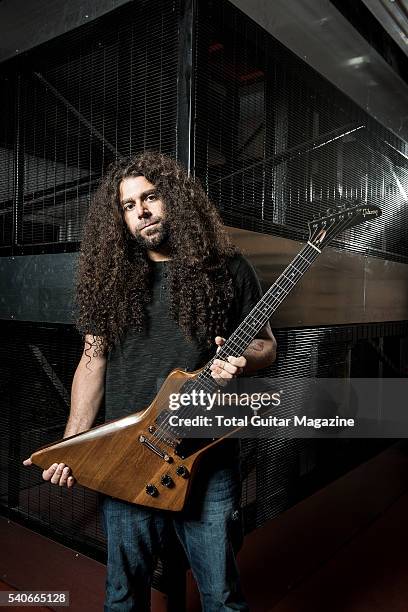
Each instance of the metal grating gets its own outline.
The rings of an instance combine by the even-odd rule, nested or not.
[[[302,239],[306,220],[340,198],[371,197],[387,205],[377,234],[349,233],[339,247],[406,262],[408,255],[404,229],[407,167],[402,144],[313,71],[225,2],[200,2],[197,25],[195,113],[195,169],[230,225]],[[137,1],[3,66],[6,115],[0,119],[1,159],[0,246],[3,254],[31,252],[36,246],[48,252],[77,247],[89,196],[107,163],[118,153],[127,154],[149,147],[174,154],[176,148],[178,3],[161,1],[154,3]],[[97,497],[91,492],[79,489],[74,493],[54,490],[34,470],[28,471],[20,465],[29,450],[61,436],[68,413],[68,393],[80,351],[79,339],[68,326],[1,324],[4,341],[0,349],[2,428],[6,442],[1,451],[1,511],[25,519],[73,547],[88,547],[90,552],[103,551],[104,541],[96,513]],[[372,451],[367,442],[354,449],[342,446],[322,452],[306,441],[246,441],[243,450],[246,476],[242,490],[247,532],[308,494],[316,483],[304,484],[306,478],[326,470],[325,478],[330,480]],[[344,375],[350,345],[386,337],[398,343],[408,336],[406,323],[278,331],[279,358],[269,375]],[[379,371],[379,357],[371,352],[368,371],[374,377]],[[337,465],[330,466],[334,451],[338,457]]]
[[[26,468],[21,463],[34,449],[61,438],[69,412],[69,393],[75,369],[81,353],[82,344],[78,334],[69,325],[33,324],[1,322],[0,371],[0,425],[3,437],[0,455],[0,509],[2,513],[20,520],[75,549],[97,556],[104,555],[105,540],[98,511],[98,495],[77,485],[70,491],[43,482],[39,468]],[[324,452],[324,461],[319,450],[325,446],[325,440],[243,440],[243,465],[244,475],[242,500],[246,533],[261,525],[311,493],[324,470],[326,481],[332,480],[375,451],[369,441],[358,440],[355,447],[346,440],[338,440]],[[270,376],[343,376],[346,370],[349,350],[353,356],[353,375],[376,376],[379,372],[380,363],[396,363],[402,357],[400,338],[408,339],[408,322],[369,325],[279,330],[276,334],[279,347],[278,360],[269,371]],[[103,422],[103,407],[95,424]],[[391,370],[381,372],[386,376],[397,374]]]
[[[389,444],[392,440],[344,439],[333,440],[280,439],[242,440],[243,476],[242,498],[246,532],[251,531],[278,515],[313,492],[379,452]],[[359,377],[396,377],[406,375],[406,367],[403,362],[402,341],[408,337],[408,322],[375,324],[275,330],[278,347],[277,362],[264,373],[271,376],[295,378],[304,377],[340,378],[346,376]]]
[[[81,353],[81,340],[71,326],[17,324],[1,323],[2,344],[0,348],[0,369],[1,373],[0,392],[0,417],[3,440],[0,463],[0,504],[3,513],[22,519],[69,544],[95,549],[103,547],[103,534],[97,513],[97,495],[80,487],[73,493],[42,481],[41,470],[22,467],[22,460],[30,455],[33,450],[62,437],[69,411],[69,392],[73,375]],[[102,409],[97,423],[104,421]]]
[[[2,113],[0,113],[0,245],[11,245],[13,238],[13,207],[15,174],[14,171],[14,144],[15,110],[14,101],[15,85],[14,80],[4,75],[0,75],[0,89],[2,104]]]
[[[374,120],[343,94],[228,2],[199,2],[195,70],[196,86],[195,105],[196,127],[195,153],[196,171],[213,199],[218,203],[227,224],[297,239],[307,238],[306,221],[345,200],[363,199],[380,205],[384,214],[371,231],[365,226],[350,229],[335,245],[341,248],[404,262],[408,261],[408,243],[404,228],[408,220],[408,146]]]
[[[32,245],[43,245],[43,252],[55,252],[70,244],[75,248],[80,240],[82,226],[91,194],[108,163],[120,155],[128,155],[146,149],[153,149],[174,154],[176,149],[178,12],[178,3],[161,0],[147,6],[145,1],[133,2],[3,65],[2,86],[7,75],[11,75],[0,127],[3,133],[0,178],[0,215],[4,210],[3,232],[0,224],[0,247],[9,247],[11,243],[10,209],[13,204],[13,175],[9,167],[16,166],[17,174],[14,207],[15,221],[14,225],[15,239],[13,253],[29,252]],[[14,137],[7,131],[15,122]],[[3,249],[3,254],[10,254],[10,250]]]

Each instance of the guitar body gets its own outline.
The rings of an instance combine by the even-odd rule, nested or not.
[[[46,470],[54,463],[64,463],[70,467],[73,475],[79,484],[107,495],[137,504],[159,509],[178,511],[183,508],[197,467],[200,455],[223,438],[212,440],[194,440],[193,446],[199,450],[192,450],[183,458],[177,455],[177,444],[171,436],[163,440],[155,420],[168,409],[170,393],[177,393],[184,383],[199,376],[201,369],[191,373],[176,369],[169,374],[150,406],[144,410],[93,428],[43,447],[31,455],[32,463]],[[158,450],[165,457],[157,455]]]

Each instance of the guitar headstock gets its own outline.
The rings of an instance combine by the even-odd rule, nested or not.
[[[356,201],[352,203],[343,204],[333,209],[327,210],[326,214],[315,219],[308,223],[309,227],[309,242],[320,250],[330,242],[334,238],[347,229],[362,223],[379,217],[382,213],[381,209],[376,205],[369,204],[366,202]]]

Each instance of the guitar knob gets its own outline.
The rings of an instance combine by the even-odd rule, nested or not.
[[[185,479],[189,477],[189,472],[187,468],[183,465],[181,465],[177,467],[176,472],[178,476]]]
[[[174,482],[170,476],[171,475],[166,474],[161,477],[161,484],[166,487],[169,488],[171,488],[174,484]]]
[[[152,484],[148,484],[146,487],[146,492],[149,496],[154,497],[158,496],[159,494],[159,493],[156,487]]]

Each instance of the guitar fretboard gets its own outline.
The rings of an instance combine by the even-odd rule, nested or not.
[[[229,356],[240,356],[256,337],[258,333],[265,325],[277,309],[300,280],[320,254],[320,250],[308,242],[281,274],[228,339],[216,355],[206,365],[194,383],[207,390],[215,390],[218,386],[215,380],[211,375],[210,367],[215,359],[225,359]]]

